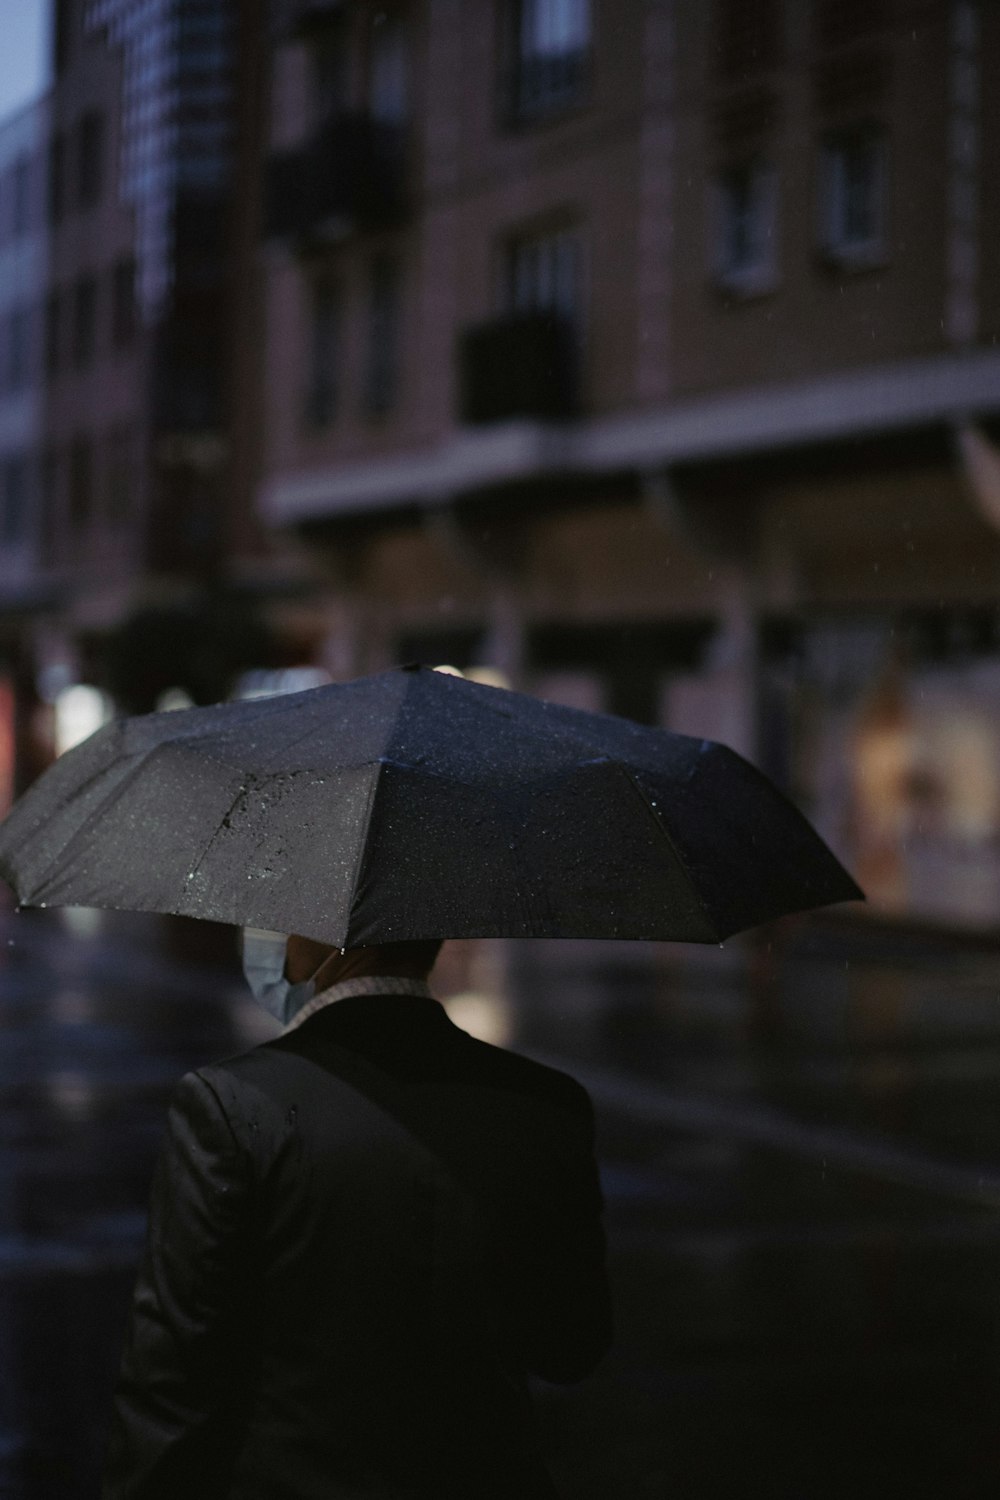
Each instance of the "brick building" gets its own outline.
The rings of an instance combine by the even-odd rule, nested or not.
[[[1000,10],[973,0],[502,0],[490,3],[287,0],[274,4],[262,338],[265,428],[259,507],[268,524],[298,538],[327,572],[315,596],[318,650],[342,676],[411,656],[498,668],[523,687],[721,737],[744,747],[789,785],[883,903],[987,918],[1000,911],[1000,875],[992,851],[1000,826],[999,462],[992,441],[1000,414],[1000,171]]]

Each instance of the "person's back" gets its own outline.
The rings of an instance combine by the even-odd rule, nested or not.
[[[610,1316],[589,1101],[572,1079],[467,1037],[429,997],[386,994],[339,1000],[275,1041],[183,1080],[172,1109],[170,1138],[154,1189],[150,1244],[125,1355],[106,1496],[230,1497],[234,1500],[332,1500],[336,1497],[529,1500],[554,1495],[537,1450],[525,1376],[568,1382],[589,1373],[610,1341]]]

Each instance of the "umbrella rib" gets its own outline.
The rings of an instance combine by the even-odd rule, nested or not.
[[[113,797],[90,814],[83,824],[72,833],[60,850],[57,858],[62,861],[95,823],[106,816],[110,807],[121,798],[136,775],[143,770],[148,760],[163,749],[185,748],[179,740],[172,740],[149,747],[135,753],[135,761],[128,774],[115,789]],[[241,799],[249,795],[250,787],[243,787],[237,794],[223,815],[194,864],[189,869],[188,880],[196,874],[218,835],[223,822],[228,818]],[[211,760],[217,765],[225,767],[228,763],[216,756],[207,755],[202,758]]]
[[[358,852],[350,887],[352,895],[343,934],[344,942],[348,939],[364,871],[367,863],[372,822],[372,811],[375,797],[386,763],[385,757],[379,757],[370,762],[376,769],[369,783],[367,800],[364,812],[364,837],[358,840]]]
[[[716,920],[700,893],[697,885],[681,852],[662,819],[657,815],[657,811],[651,800],[630,769],[617,759],[611,762],[625,779],[645,805],[655,826],[667,844],[678,865],[683,872],[690,890],[701,909],[710,927],[717,931]]]
[[[251,793],[251,788],[247,786],[242,786],[226,809],[197,858],[190,867],[185,877],[185,885],[194,879],[224,826],[240,802],[248,797]]]

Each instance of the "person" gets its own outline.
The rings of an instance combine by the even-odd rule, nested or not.
[[[281,1035],[230,1060],[186,1074],[174,1092],[152,1190],[146,1251],[136,1286],[115,1402],[103,1497],[110,1500],[547,1500],[556,1495],[536,1434],[528,1377],[569,1384],[589,1375],[611,1344],[612,1320],[589,1097],[571,1077],[470,1037],[453,1023],[426,984],[440,943],[400,943],[343,951],[293,935],[271,968],[248,948],[243,962],[257,994],[291,1022]]]

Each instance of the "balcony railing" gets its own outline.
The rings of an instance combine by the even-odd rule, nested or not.
[[[404,167],[402,131],[376,121],[368,113],[342,114],[324,125],[301,149],[274,156],[269,164],[266,222],[267,237],[304,243],[339,239],[357,229],[385,225],[398,221],[404,210]]]
[[[553,312],[541,311],[509,316],[469,328],[460,337],[460,415],[466,423],[485,423],[524,418],[556,420],[572,417],[578,410],[578,353],[576,331],[570,318]]]

